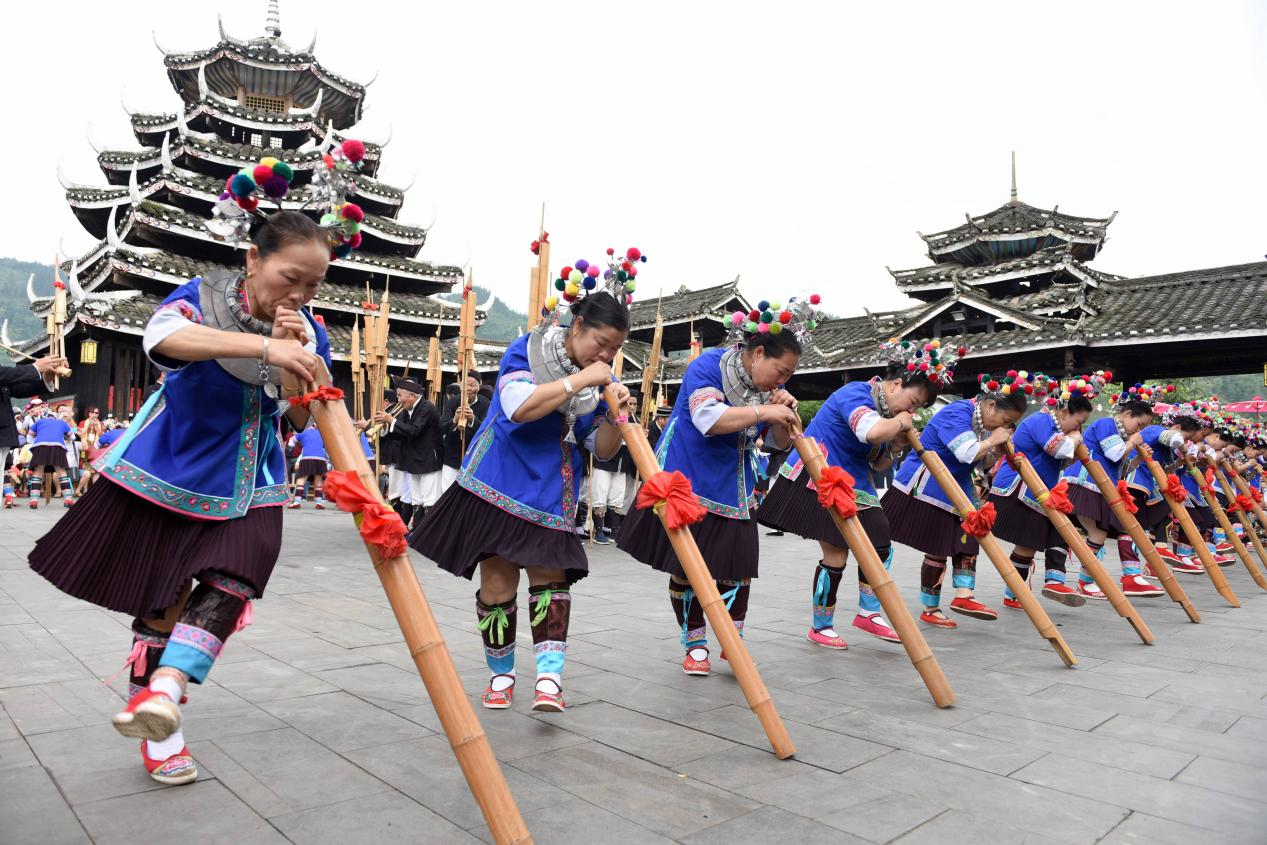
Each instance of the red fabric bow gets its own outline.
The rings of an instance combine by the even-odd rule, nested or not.
[[[1234,506],[1228,508],[1228,513],[1234,513],[1238,509],[1249,515],[1254,509],[1254,501],[1249,497],[1242,494],[1238,494],[1235,499]]]
[[[365,487],[356,473],[349,471],[332,471],[326,475],[325,491],[341,510],[362,516],[359,526],[359,531],[366,542],[377,547],[385,560],[405,555],[407,548],[405,537],[407,532],[405,524],[399,515],[372,495]]]
[[[1129,513],[1134,514],[1138,512],[1138,507],[1131,493],[1125,480],[1119,480],[1117,483],[1117,492],[1121,501]]]
[[[856,516],[857,509],[853,477],[841,467],[827,466],[823,470],[816,484],[818,503],[827,508],[835,508],[841,517],[848,519]]]
[[[990,533],[995,522],[997,514],[993,502],[988,502],[982,508],[970,512],[962,521],[962,527],[965,533],[974,537],[980,538]]]
[[[650,507],[663,516],[666,527],[672,531],[701,521],[707,512],[694,493],[689,479],[679,471],[661,471],[656,473],[643,484],[638,493],[636,501],[637,508],[644,509]]]
[[[288,399],[291,405],[298,405],[307,409],[312,401],[342,400],[345,395],[341,389],[327,385],[323,385],[311,392],[302,394]]]
[[[1063,478],[1054,487],[1050,488],[1048,495],[1047,504],[1054,509],[1066,514],[1071,514],[1073,511],[1073,505],[1071,501],[1068,497],[1068,480]]]
[[[1263,500],[1263,497],[1261,491],[1257,489],[1251,488],[1250,494],[1255,502],[1261,504]]]
[[[1173,501],[1180,504],[1184,503],[1187,497],[1187,492],[1178,476],[1172,473],[1167,475],[1167,482],[1164,494]]]

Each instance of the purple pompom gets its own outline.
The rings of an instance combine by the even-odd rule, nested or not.
[[[575,261],[574,267],[575,269],[584,273],[586,272],[589,266],[589,261],[582,259]]]
[[[289,184],[284,177],[277,175],[272,175],[262,183],[262,187],[266,195],[273,199],[279,199],[285,196],[289,190]]]

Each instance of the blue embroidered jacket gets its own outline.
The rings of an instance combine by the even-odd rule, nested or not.
[[[978,504],[971,479],[974,463],[962,463],[953,451],[965,443],[978,440],[972,424],[975,400],[963,399],[945,406],[934,414],[920,434],[920,440],[925,449],[938,455],[960,488],[974,505]],[[913,450],[908,452],[895,476],[894,486],[918,499],[950,512],[957,511],[932,474],[925,468],[918,454]]]
[[[1029,416],[1019,424],[1012,440],[1016,451],[1023,453],[1045,486],[1050,489],[1059,482],[1064,461],[1054,456],[1066,439],[1054,416],[1045,409]],[[1038,511],[1043,512],[1042,507],[1011,464],[1004,461],[995,475],[990,493],[1006,496],[1011,494],[1019,484],[1021,488],[1021,501]]]
[[[283,505],[287,500],[285,459],[278,428],[281,410],[276,400],[266,395],[262,386],[245,384],[228,373],[214,360],[184,363],[164,359],[160,364],[171,369],[162,388],[143,407],[120,440],[95,465],[103,477],[156,504],[194,518],[221,520],[244,516],[250,508]],[[195,324],[204,322],[198,297],[201,280],[196,278],[167,296],[159,310],[174,310]],[[306,309],[302,309],[318,354],[330,364],[329,337]]]
[[[875,445],[858,436],[861,424],[880,416],[872,395],[872,381],[855,381],[847,384],[835,391],[823,404],[806,429],[806,435],[813,437],[823,450],[830,465],[841,467],[853,477],[857,504],[859,508],[879,506],[879,500],[870,476],[870,457]],[[779,474],[795,480],[804,469],[799,455],[793,464],[785,463]]]
[[[710,349],[688,365],[669,421],[657,444],[656,455],[661,468],[668,471],[680,471],[687,476],[702,505],[711,513],[732,519],[751,519],[756,503],[753,492],[760,470],[756,440],[765,425],[725,434],[707,435],[700,432],[692,420],[692,411],[704,403],[714,401],[729,405],[723,384],[721,362],[725,349]]]
[[[512,343],[502,357],[499,370],[498,387],[486,417],[473,438],[464,459],[457,483],[469,491],[510,514],[547,528],[564,531],[574,531],[576,504],[579,490],[581,458],[577,445],[566,441],[566,416],[558,410],[536,420],[515,424],[502,410],[501,389],[512,382],[537,383],[528,360],[527,346],[530,335],[524,334]],[[576,417],[574,436],[578,443],[584,442],[595,428],[594,423],[597,414],[606,412],[606,405],[601,399],[595,411]]]
[[[301,446],[300,460],[310,459],[327,461],[329,460],[320,431],[313,427],[298,433],[296,437]]]
[[[1143,443],[1150,448],[1156,461],[1164,468],[1180,457],[1182,453],[1176,453],[1163,440],[1172,438],[1162,438],[1168,429],[1160,425],[1150,425],[1141,432]],[[1136,458],[1132,456],[1127,465],[1127,479],[1130,486],[1143,491],[1148,495],[1147,502],[1151,504],[1161,501],[1161,494],[1158,490],[1151,471]],[[1177,443],[1181,445],[1183,441],[1182,435],[1176,432]],[[1186,469],[1180,469],[1177,474],[1182,478],[1186,473]]]
[[[1105,454],[1106,450],[1121,449],[1125,444],[1118,432],[1116,421],[1110,416],[1093,421],[1085,430],[1084,443],[1092,459],[1101,464],[1110,480],[1116,485],[1127,462],[1125,454],[1117,461],[1109,459]],[[1063,475],[1072,484],[1076,483],[1098,494],[1099,489],[1089,472],[1080,462],[1075,462],[1064,470]]]
[[[65,446],[65,437],[71,430],[69,425],[62,419],[55,417],[44,417],[35,421],[32,427],[32,445],[49,445],[61,447]]]

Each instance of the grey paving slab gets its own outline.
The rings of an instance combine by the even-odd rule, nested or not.
[[[136,843],[138,819],[163,819],[164,834],[174,841],[247,843],[251,845],[286,842],[285,838],[240,799],[217,781],[206,781],[175,788],[101,800],[77,807],[75,811],[94,842],[103,845]]]
[[[3,812],[0,816],[0,837],[9,845],[68,845],[91,841],[45,770],[36,765],[0,769],[0,801],[3,805]]]
[[[664,578],[609,547],[592,550],[593,573],[576,587],[565,688],[568,713],[532,714],[527,695],[535,668],[528,628],[522,625],[516,667],[527,683],[513,710],[492,712],[477,707],[487,674],[472,612],[472,585],[415,558],[415,566],[463,684],[529,827],[539,842],[791,841],[854,842],[1238,842],[1267,826],[1259,795],[1267,794],[1267,598],[1232,571],[1244,608],[1223,608],[1205,585],[1190,585],[1206,621],[1194,626],[1169,604],[1141,605],[1159,643],[1143,648],[1108,607],[1047,608],[1080,658],[1079,668],[1066,670],[1020,614],[925,634],[958,697],[956,707],[936,710],[901,647],[873,640],[847,626],[856,596],[851,568],[838,612],[850,650],[831,652],[808,643],[808,574],[816,549],[801,540],[762,537],[762,577],[754,588],[745,641],[799,750],[795,760],[777,761],[729,666],[714,655],[715,675],[701,679],[682,675],[676,625],[664,593]],[[184,730],[203,777],[195,787],[162,788],[143,773],[135,741],[121,739],[108,724],[126,692],[126,678],[100,683],[123,664],[130,620],[65,597],[24,566],[28,547],[61,513],[0,512],[0,773],[17,787],[0,790],[0,842],[8,819],[48,818],[40,842],[110,840],[134,833],[135,817],[174,811],[221,841],[279,841],[488,841],[488,835],[379,584],[345,516],[308,510],[287,514],[283,555],[252,627],[232,638],[205,686],[191,689]],[[918,607],[918,556],[900,547],[892,572],[910,608]],[[1002,582],[983,567],[978,593],[996,605]],[[1204,814],[1218,812],[1220,832]]]

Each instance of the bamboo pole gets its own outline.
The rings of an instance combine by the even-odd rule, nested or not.
[[[1077,659],[1061,634],[1006,555],[991,532],[977,539],[981,548],[989,558],[1007,585],[1017,598],[1039,634],[1048,641],[1067,667],[1077,665]],[[907,431],[907,440],[961,516],[966,516],[974,510],[972,503],[955,481],[939,456],[923,447],[917,432],[913,430]]]
[[[1016,452],[1013,442],[1009,440],[1004,447],[1026,486],[1032,491],[1057,531],[1088,573],[1089,572],[1116,612],[1129,623],[1145,644],[1153,644],[1155,637],[1135,608],[1125,597],[1119,585],[1107,572],[1065,513],[1049,505],[1049,491],[1024,454]]]
[[[39,359],[34,356],[4,344],[0,344],[0,349],[6,350],[12,354],[33,362]],[[56,375],[64,377],[71,375],[72,371],[69,367],[59,367],[54,371]]]
[[[427,398],[432,404],[436,403],[439,393],[442,376],[440,353],[439,326],[437,326],[435,334],[429,340],[426,376],[427,384]]]
[[[353,416],[357,419],[364,419],[364,398],[365,372],[361,357],[360,320],[358,316],[354,316],[354,322],[351,334],[351,346],[350,353],[352,381],[354,398],[353,406]]]
[[[643,370],[641,389],[641,403],[640,424],[645,431],[648,427],[650,418],[655,408],[655,399],[653,391],[653,384],[660,362],[662,348],[663,326],[660,309],[660,303],[658,299],[654,334],[647,361]]]
[[[1163,498],[1168,504],[1175,519],[1200,558],[1208,576],[1218,593],[1230,604],[1235,607],[1240,607],[1239,599],[1232,590],[1220,568],[1214,561],[1212,556],[1184,504],[1176,502],[1162,492]],[[1164,491],[1167,486],[1166,476],[1147,445],[1139,444],[1136,448],[1152,475],[1159,491]]]
[[[366,548],[380,578],[407,645],[471,791],[488,824],[494,842],[508,845],[533,842],[486,736],[467,697],[433,613],[419,583],[407,552],[393,559],[384,559],[376,546],[366,542]],[[343,400],[313,401],[309,409],[320,431],[334,469],[355,472],[368,492],[385,505],[356,435]],[[323,364],[318,383],[330,384],[330,376]]]
[[[856,516],[845,518],[833,506],[828,511],[875,594],[888,618],[897,632],[912,664],[924,682],[936,706],[943,709],[955,703],[955,695],[940,666],[901,596],[900,591],[880,559],[861,522]],[[827,463],[814,438],[802,435],[794,437],[793,442],[805,469],[817,484]]]
[[[587,518],[589,525],[589,547],[592,548],[594,544],[596,529],[593,516],[594,512],[594,457],[591,451],[588,457],[589,486],[588,507],[588,514]]]
[[[1195,466],[1190,457],[1185,456],[1183,460],[1189,473],[1204,491],[1210,507],[1218,523],[1225,533],[1241,561],[1248,571],[1254,581],[1260,588],[1267,589],[1267,582],[1251,558],[1244,544],[1236,533],[1225,511],[1211,487],[1205,484],[1205,479],[1199,468]],[[1227,493],[1230,502],[1235,498],[1225,481],[1223,488]],[[1209,463],[1214,466],[1212,459]]]
[[[1250,571],[1251,577],[1260,588],[1267,589],[1267,582],[1262,573],[1252,561],[1243,540],[1236,533],[1224,508],[1219,507],[1224,529],[1239,554],[1243,551],[1242,560]],[[1250,515],[1241,508],[1239,520],[1252,540],[1260,561],[1267,562],[1267,550],[1263,549],[1261,541],[1254,532]],[[1207,457],[1207,462],[1214,471],[1230,502],[1235,496],[1235,489],[1214,459]]]
[[[1092,459],[1085,444],[1079,443],[1075,451],[1075,458],[1085,467],[1121,525],[1125,527],[1132,540],[1154,573],[1160,580],[1170,599],[1181,605],[1192,623],[1200,623],[1200,616],[1169,567],[1157,551],[1155,545],[1119,496],[1116,487],[1100,464]],[[1164,488],[1166,481],[1162,478],[1159,489]]]
[[[467,381],[473,362],[473,354],[475,327],[475,296],[473,284],[473,268],[471,268],[464,286],[461,305],[459,338],[457,344],[459,360],[459,411],[465,414],[469,407],[469,399],[467,387]],[[466,444],[466,427],[464,421],[459,428],[461,451],[464,455]]]
[[[538,240],[538,263],[530,272],[529,305],[527,319],[527,329],[530,330],[543,320],[541,312],[547,298],[550,285],[549,261],[550,245],[544,227],[545,206],[543,202]]]
[[[1255,501],[1253,514],[1241,511],[1240,521],[1253,544],[1260,560],[1267,567],[1267,550],[1255,529],[1254,522],[1255,516],[1259,521],[1259,525],[1267,525],[1261,506]],[[1236,485],[1235,489],[1242,495],[1254,501],[1250,487],[1240,474],[1225,460],[1221,462],[1220,478],[1226,491],[1232,489],[1226,482],[1228,478],[1232,479]]]
[[[753,660],[733,623],[689,528],[669,529],[665,524],[665,530],[684,571],[723,650],[750,707],[761,723],[776,755],[782,760],[795,754],[795,748]],[[633,422],[623,418],[618,426],[643,481],[661,471],[644,431]],[[609,409],[621,407],[613,386],[609,385],[604,392]]]

